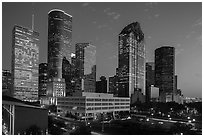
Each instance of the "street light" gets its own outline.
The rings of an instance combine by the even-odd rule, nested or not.
[[[195,119],[192,120],[195,122]]]

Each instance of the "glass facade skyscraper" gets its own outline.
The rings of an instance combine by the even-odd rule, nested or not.
[[[131,97],[131,103],[133,103],[137,100],[135,95],[133,99],[133,94],[137,94],[136,92],[144,93],[145,89],[145,50],[144,39],[144,35],[138,22],[133,22],[125,27],[121,32],[119,35],[119,47],[118,45],[119,51],[119,55],[118,53],[119,59],[118,67],[119,71],[119,82],[118,80],[119,86],[119,91],[118,96],[125,97]]]
[[[39,98],[43,96],[46,96],[47,88],[47,84],[48,80],[47,75],[48,66],[47,63],[42,63],[40,64],[39,65],[39,90],[38,94]]]
[[[39,54],[39,33],[34,31],[30,29],[15,25],[13,30],[12,49],[12,76],[14,84],[13,95],[14,97],[24,101],[37,101],[38,99],[38,82]]]
[[[48,14],[48,78],[62,78],[62,61],[64,57],[71,63],[71,50],[72,30],[72,16],[68,14],[61,10],[56,9],[52,9]]]
[[[175,49],[174,47],[166,46],[162,46],[164,47],[157,48],[155,51],[155,86],[159,88],[159,91],[160,101],[163,102],[173,101],[173,96],[175,89]]]
[[[76,46],[76,80],[77,78],[76,85],[76,90],[80,91],[89,92],[95,92],[96,84],[96,47],[92,45],[89,43],[77,43]]]
[[[71,64],[71,50],[72,30],[72,16],[59,9],[52,9],[48,14],[48,88],[47,92],[50,97],[50,95],[57,96],[65,96],[66,88],[65,89],[66,85],[64,84],[70,82],[64,80],[68,80],[71,78],[67,78],[68,75],[65,74],[65,72],[70,72],[70,70],[64,70],[68,67],[65,67],[66,65],[63,66],[63,59],[67,61],[66,64]],[[57,88],[54,86],[58,84]],[[70,69],[72,68],[67,68]]]

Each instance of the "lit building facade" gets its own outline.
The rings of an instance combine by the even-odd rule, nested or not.
[[[139,92],[143,94],[145,93],[145,50],[144,39],[144,35],[138,22],[135,22],[128,25],[123,29],[119,35],[119,47],[118,45],[119,51],[119,61],[118,65],[119,73],[118,78],[119,89],[118,96],[123,97],[131,97],[131,103],[138,101],[137,94],[139,94],[135,92]]]
[[[24,101],[37,101],[38,99],[38,83],[39,53],[39,33],[34,31],[30,29],[19,26],[16,25],[13,30],[12,49],[12,70],[13,86],[14,84],[13,91],[13,95],[14,97]]]
[[[2,95],[5,95],[12,96],[12,76],[10,71],[8,70],[3,70],[2,73]]]
[[[173,47],[168,46],[164,46],[155,50],[155,86],[159,88],[159,93],[160,99],[158,99],[162,102],[169,102],[174,101],[173,98],[173,97],[175,90],[175,48]]]
[[[89,43],[77,43],[76,46],[76,70],[75,68],[76,74],[76,91],[93,92],[95,92],[96,86],[96,47],[92,45]]]
[[[74,97],[58,97],[57,100],[57,112],[62,115],[68,113],[66,112],[70,112],[79,116],[93,116],[98,113],[116,112],[123,111],[130,111],[130,98],[124,97],[113,97],[113,94],[101,93],[80,92],[77,92],[72,96]]]
[[[146,65],[146,83],[145,81],[146,87],[146,94],[145,92],[146,98],[146,102],[149,102],[151,99],[151,85],[154,85],[154,62],[147,62]]]
[[[42,96],[46,96],[47,88],[48,77],[47,74],[48,67],[47,63],[43,63],[39,64],[39,88],[38,95],[40,99]]]
[[[53,79],[48,79],[47,90],[47,96],[50,97],[65,97],[66,93],[65,92],[66,84],[65,86],[65,81],[64,79],[56,78],[51,78]]]

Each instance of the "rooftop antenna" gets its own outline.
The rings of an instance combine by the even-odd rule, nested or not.
[[[32,1],[32,30],[34,30],[34,3]]]

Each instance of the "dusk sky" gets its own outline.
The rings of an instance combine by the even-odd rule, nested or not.
[[[68,3],[2,3],[2,69],[11,69],[12,34],[12,30],[15,24],[29,28],[31,28],[32,16],[33,12],[35,17],[34,26],[35,31],[40,32],[40,63],[47,62],[48,32],[48,12],[52,9],[60,9],[73,16],[72,45],[72,51],[75,52],[75,44],[82,42],[89,42],[97,47],[96,55],[97,79],[102,75],[107,77],[115,75],[115,70],[118,65],[118,35],[125,26],[135,21],[139,22],[144,33],[145,37],[146,61],[154,61],[154,50],[159,47],[166,45],[174,46],[176,50],[176,75],[178,75],[178,88],[180,88],[185,96],[192,97],[201,97],[202,91],[202,2],[192,3],[169,3],[165,2],[159,3],[145,3],[139,2],[129,3],[101,3],[97,2],[93,3]]]

